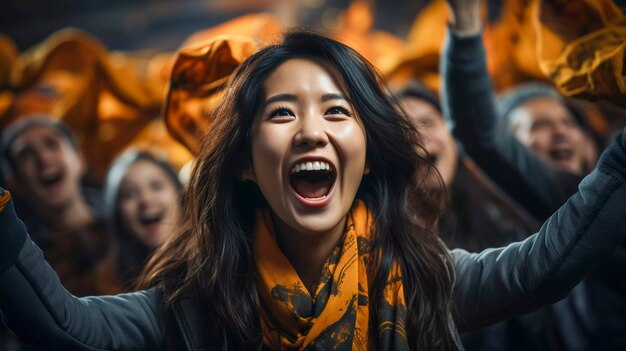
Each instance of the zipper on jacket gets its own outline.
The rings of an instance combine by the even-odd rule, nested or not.
[[[454,343],[458,350],[465,350],[459,337],[458,331],[453,320],[449,314],[448,319],[448,331]],[[446,263],[447,259],[445,256],[442,256],[446,268],[446,272],[450,280],[451,278],[451,288],[450,290],[451,298],[454,299],[454,297],[457,279],[454,264],[452,263],[450,268]],[[445,244],[441,241],[441,242],[445,249]]]
[[[180,314],[178,310],[175,306],[172,306],[173,313],[181,333],[184,342],[188,351],[193,351],[191,344],[186,331],[183,324]]]

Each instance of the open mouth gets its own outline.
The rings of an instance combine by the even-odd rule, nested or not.
[[[64,177],[63,172],[56,172],[52,173],[49,173],[42,175],[39,179],[42,185],[47,188],[53,187],[61,183]]]
[[[157,212],[159,213],[147,214],[142,214],[139,219],[142,224],[147,227],[158,224],[160,223],[165,213],[161,212]]]
[[[550,150],[549,153],[551,159],[556,162],[566,162],[572,159],[573,155],[573,151],[570,148],[566,147],[555,147]]]
[[[328,196],[336,180],[336,172],[334,168],[329,162],[323,161],[308,161],[298,163],[293,166],[290,172],[290,185],[299,196],[310,201],[322,201]]]

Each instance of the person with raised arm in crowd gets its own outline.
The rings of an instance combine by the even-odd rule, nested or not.
[[[497,104],[493,93],[482,42],[482,30],[479,0],[449,0],[450,24],[441,62],[443,85],[443,114],[455,124],[454,134],[467,152],[494,182],[540,221],[544,220],[576,192],[593,156],[591,140],[581,126],[581,121],[554,91],[538,85],[528,85],[506,95]],[[626,265],[626,246],[622,244],[615,254],[606,259],[568,298],[551,307],[554,316],[553,331],[554,348],[567,350],[612,349],[626,347],[626,338],[623,333],[626,323],[626,284],[615,278],[624,274]]]

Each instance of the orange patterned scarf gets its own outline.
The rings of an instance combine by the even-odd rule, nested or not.
[[[373,279],[370,258],[370,235],[372,227],[372,215],[362,201],[357,201],[347,218],[344,239],[332,252],[323,267],[314,296],[310,295],[291,264],[280,250],[276,242],[270,213],[268,209],[258,211],[254,236],[254,253],[259,276],[257,284],[262,307],[261,322],[265,345],[274,350],[409,350],[405,331],[406,311],[402,281],[399,266],[395,263],[388,278],[383,301],[370,301],[368,291]],[[379,320],[370,321],[370,308],[377,308]],[[377,332],[377,343],[369,336]]]

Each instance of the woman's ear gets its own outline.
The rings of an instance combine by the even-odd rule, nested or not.
[[[363,175],[369,175],[370,173],[370,168],[368,164],[366,163],[364,168]]]
[[[254,173],[254,171],[251,166],[247,166],[242,172],[240,176],[240,180],[252,182],[256,184],[256,177]]]

